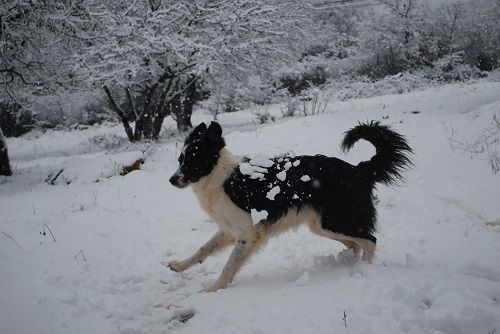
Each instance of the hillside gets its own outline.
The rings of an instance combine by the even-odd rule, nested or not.
[[[164,266],[169,260],[187,257],[213,234],[216,227],[201,210],[191,191],[175,189],[167,182],[176,166],[183,139],[172,136],[156,144],[128,144],[122,128],[116,125],[69,132],[55,131],[8,140],[15,176],[0,179],[0,332],[13,334],[36,333],[349,333],[494,333],[500,330],[500,176],[492,171],[490,158],[500,150],[498,140],[483,150],[479,139],[493,129],[493,115],[500,115],[500,83],[457,84],[401,95],[389,95],[330,104],[324,114],[299,118],[280,118],[274,123],[257,126],[251,110],[219,115],[229,150],[239,155],[268,156],[289,151],[299,154],[322,154],[336,156],[353,163],[369,159],[375,150],[366,142],[359,143],[347,155],[340,151],[341,135],[359,121],[378,120],[406,136],[414,151],[415,166],[407,174],[407,180],[396,187],[378,186],[378,250],[373,264],[358,263],[345,254],[341,244],[312,235],[305,227],[274,239],[244,267],[230,287],[215,293],[199,292],[217,277],[229,255],[227,251],[181,274],[172,272]],[[142,169],[120,177],[121,166],[145,158]],[[211,120],[210,114],[194,114],[194,123]],[[279,114],[280,105],[267,108],[272,114]]]

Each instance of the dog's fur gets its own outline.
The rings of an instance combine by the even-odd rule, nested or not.
[[[346,132],[341,148],[348,150],[361,138],[373,143],[377,154],[369,160],[355,166],[336,158],[321,155],[311,156],[301,156],[285,155],[266,161],[257,162],[234,156],[226,149],[220,125],[213,121],[208,128],[202,123],[188,136],[179,159],[179,167],[169,181],[175,186],[181,188],[191,185],[202,207],[219,226],[219,231],[191,257],[183,261],[171,261],[168,266],[175,271],[183,271],[197,263],[201,263],[210,255],[234,243],[233,251],[219,278],[207,291],[215,291],[228,285],[248,258],[272,236],[305,222],[314,233],[340,242],[357,254],[362,253],[362,259],[369,262],[373,260],[376,238],[372,235],[375,231],[376,213],[372,200],[372,194],[376,183],[392,184],[401,176],[401,172],[412,164],[408,156],[412,152],[404,137],[377,122],[361,124]],[[259,222],[253,222],[251,212],[267,212],[267,217]]]

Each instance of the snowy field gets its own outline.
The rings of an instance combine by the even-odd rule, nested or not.
[[[243,268],[229,288],[213,293],[199,292],[217,277],[229,255],[228,250],[181,274],[170,271],[164,266],[169,260],[186,258],[213,234],[217,228],[200,209],[192,191],[173,188],[167,181],[175,169],[182,138],[173,136],[156,144],[129,144],[120,125],[68,132],[51,132],[41,135],[30,134],[8,141],[15,176],[0,179],[0,334],[117,333],[436,333],[491,334],[500,332],[500,175],[492,172],[488,152],[469,146],[492,127],[494,114],[500,115],[500,82],[451,85],[403,95],[389,95],[329,104],[325,114],[301,118],[278,118],[276,123],[257,126],[251,111],[220,115],[219,120],[225,130],[228,147],[233,153],[260,156],[293,151],[298,154],[325,154],[339,157],[353,163],[369,159],[375,150],[365,142],[358,143],[350,153],[344,155],[339,148],[343,133],[361,121],[380,120],[406,136],[414,151],[415,167],[407,173],[407,181],[396,187],[378,186],[378,250],[373,264],[360,263],[345,256],[337,256],[343,249],[341,244],[313,235],[304,227],[275,238]],[[140,158],[146,159],[142,169],[123,176],[118,175],[122,167]],[[211,120],[208,114],[195,114],[194,123]],[[279,114],[280,106],[269,106],[270,113]]]

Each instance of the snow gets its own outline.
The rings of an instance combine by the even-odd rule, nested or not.
[[[258,166],[268,168],[272,166],[273,166],[274,162],[271,160],[267,158],[255,158],[250,160],[250,164],[254,166]]]
[[[265,210],[261,210],[261,211],[252,208],[251,211],[251,215],[252,221],[254,225],[258,223],[263,220],[265,220],[268,216],[268,212]]]
[[[451,146],[455,142],[472,143],[492,127],[492,118],[500,109],[500,82],[449,85],[407,94],[381,96],[333,103],[324,114],[309,117],[280,119],[274,124],[258,127],[247,125],[252,115],[244,112],[219,115],[229,150],[238,155],[277,155],[292,149],[298,154],[321,154],[338,157],[354,164],[370,158],[375,151],[369,143],[360,142],[347,154],[341,153],[340,144],[344,132],[361,121],[377,119],[405,135],[415,152],[415,167],[406,174],[406,181],[395,187],[377,186],[379,228],[376,256],[372,265],[360,262],[339,243],[313,234],[305,227],[278,236],[251,258],[228,288],[214,293],[199,292],[217,278],[231,251],[222,252],[183,273],[170,272],[163,264],[188,257],[215,233],[217,226],[208,220],[191,191],[175,189],[167,181],[177,167],[180,142],[165,141],[152,146],[126,144],[122,128],[111,126],[69,132],[61,131],[7,140],[15,176],[0,178],[0,332],[12,334],[30,333],[53,334],[74,333],[242,333],[492,333],[500,329],[500,206],[500,178],[491,171],[487,151],[468,152]],[[141,169],[124,176],[99,173],[108,161],[124,163],[142,156],[145,149],[149,152]],[[62,166],[71,167],[76,178],[71,184],[46,184],[47,176]],[[209,114],[195,113],[193,123],[210,120]],[[52,230],[55,242],[48,231],[43,235],[45,224]]]
[[[281,181],[285,181],[287,176],[287,175],[286,171],[282,171],[278,173],[277,172],[276,177]]]
[[[99,182],[101,179],[113,176],[119,174],[122,170],[124,166],[129,166],[138,160],[143,158],[142,152],[122,152],[111,155],[97,154],[90,157],[74,157],[66,159],[65,161],[54,165],[52,168],[54,170],[53,177],[54,177],[61,171],[55,182],[59,184],[66,184],[74,182],[87,183]]]
[[[293,166],[296,167],[300,165],[300,160],[297,160],[293,162]]]
[[[308,175],[305,175],[301,176],[300,180],[304,182],[307,182],[311,180],[310,176]]]
[[[276,195],[280,193],[281,190],[279,186],[275,186],[266,194],[266,198],[273,201],[274,200]]]
[[[253,179],[264,179],[265,175],[264,174],[268,172],[268,170],[264,168],[250,164],[250,163],[243,162],[239,164],[239,169],[242,174],[250,176]]]
[[[289,170],[292,166],[292,163],[289,161],[287,161],[284,166],[285,170]]]

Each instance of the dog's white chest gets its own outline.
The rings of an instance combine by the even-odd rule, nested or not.
[[[221,195],[219,191],[201,190],[195,190],[195,193],[203,210],[207,212],[213,219],[218,220],[220,214],[217,214],[219,210],[217,210],[220,205],[218,205],[218,199]]]
[[[242,210],[233,203],[222,188],[220,189],[213,189],[210,191],[195,191],[201,206],[218,225],[220,228],[234,237],[237,238],[245,234],[253,225],[250,214]]]
[[[239,164],[239,160],[223,149],[219,162],[212,172],[206,177],[193,185],[193,189],[203,210],[218,224],[220,228],[234,237],[238,238],[249,230],[253,228],[253,225],[250,214],[241,209],[233,203],[227,194],[225,193],[223,185],[224,181],[235,167]]]

